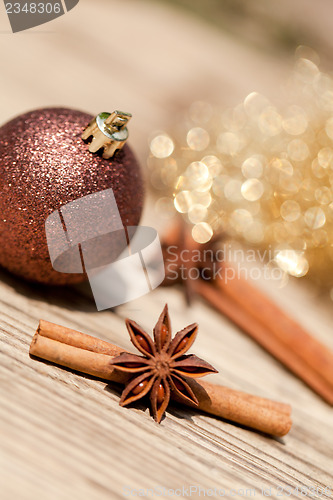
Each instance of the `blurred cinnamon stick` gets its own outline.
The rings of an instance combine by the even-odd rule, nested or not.
[[[234,302],[238,304],[271,332],[276,338],[299,358],[304,361],[307,365],[331,386],[333,395],[333,353],[315,338],[308,333],[303,327],[288,315],[265,295],[256,287],[252,286],[250,282],[237,276],[236,270],[234,270],[234,277],[226,282],[222,280],[216,280],[216,284],[223,294],[228,295]],[[230,263],[225,263],[223,267],[233,269]]]
[[[163,240],[166,268],[166,277],[165,284],[170,285],[176,282],[168,275],[168,249],[173,248],[172,257],[177,253],[177,261],[170,261],[180,269],[181,266],[189,271],[191,267],[203,267],[207,265],[220,266],[221,274],[217,271],[215,279],[208,280],[201,278],[194,280],[187,277],[184,281],[186,296],[188,300],[196,294],[204,298],[212,306],[230,319],[291,371],[300,378],[329,404],[333,406],[333,353],[282,310],[247,280],[238,276],[231,263],[218,261],[205,263],[205,250],[215,253],[214,246],[217,242],[218,238],[203,245],[196,244],[183,221],[174,224],[166,234]],[[198,259],[192,262],[187,258],[183,263],[182,254],[183,250],[201,252],[203,259],[198,264]]]
[[[213,286],[203,281],[199,281],[193,282],[193,286],[198,295],[204,298],[215,308],[230,319],[242,329],[248,333],[254,340],[305,382],[318,394],[331,405],[333,404],[333,386],[321,375],[320,364],[315,371],[310,364],[294,350],[288,344],[288,342],[282,342],[279,337],[273,334],[270,329],[268,324],[258,321],[254,315],[249,313],[245,307],[231,297],[225,291],[229,285],[229,281],[223,290]],[[261,308],[265,307],[265,301],[262,301]],[[322,345],[322,351],[326,353],[326,348]],[[270,321],[276,321],[273,316]]]
[[[91,336],[57,325],[41,320],[30,347],[30,355],[46,360],[71,369],[107,380],[119,383],[126,383],[129,375],[118,371],[110,364],[110,360],[124,351],[119,347]],[[289,405],[254,396],[235,390],[201,381],[190,380],[189,383],[196,392],[199,402],[198,409],[271,435],[282,436],[288,433],[291,427],[291,421],[290,417],[291,409]]]

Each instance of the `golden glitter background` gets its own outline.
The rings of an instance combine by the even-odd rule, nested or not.
[[[316,63],[317,55],[311,51],[301,47],[296,52],[297,58],[293,75],[285,86],[283,104],[276,105],[257,92],[250,93],[241,104],[229,109],[218,110],[206,102],[194,102],[176,133],[158,132],[151,140],[148,164],[152,186],[161,194],[156,204],[157,211],[162,215],[171,217],[178,211],[191,226],[193,239],[200,243],[207,243],[215,233],[222,232],[253,247],[271,249],[275,264],[288,274],[297,277],[309,276],[319,283],[333,287],[333,78],[320,70]]]

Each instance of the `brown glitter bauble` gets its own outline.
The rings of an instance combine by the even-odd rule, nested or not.
[[[32,281],[48,284],[65,284],[76,283],[85,279],[85,274],[64,274],[53,270],[50,259],[45,234],[45,221],[50,214],[64,205],[81,197],[107,189],[112,188],[115,196],[122,221],[124,226],[135,226],[139,224],[143,203],[143,181],[138,163],[130,148],[127,144],[111,158],[107,160],[96,154],[90,153],[87,144],[80,138],[84,129],[92,119],[91,115],[76,110],[60,108],[51,108],[32,111],[22,115],[3,125],[0,129],[0,265],[17,275]]]

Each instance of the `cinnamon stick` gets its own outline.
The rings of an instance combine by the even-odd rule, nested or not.
[[[223,261],[221,268],[228,280],[217,278],[209,282],[200,279],[184,281],[187,299],[194,292],[205,299],[216,309],[228,317],[245,332],[307,384],[312,389],[328,403],[333,406],[333,352],[315,338],[282,310],[247,280],[238,276],[231,263]],[[196,250],[200,249],[203,253],[203,261],[199,264],[203,265],[205,261],[204,250],[214,251],[215,242],[212,240],[204,245],[198,245],[193,239],[184,223],[180,221],[171,227],[164,237],[163,245],[166,263],[169,259],[168,248],[173,247],[178,250],[178,261],[171,260],[174,265],[190,267],[192,263],[182,261],[182,250]],[[168,269],[166,265],[166,277],[165,284],[169,285],[174,282],[174,275],[168,275]]]
[[[198,294],[204,298],[214,307],[229,318],[242,329],[244,330],[265,349],[286,366],[326,401],[332,405],[333,403],[333,387],[321,374],[320,367],[315,371],[312,366],[299,356],[297,351],[291,349],[287,342],[283,343],[279,337],[275,335],[269,330],[269,326],[259,322],[253,314],[249,314],[246,307],[241,307],[237,301],[230,297],[228,293],[224,293],[215,287],[210,285],[203,281],[198,280],[192,284]],[[229,284],[225,288],[227,291]],[[325,350],[324,345],[321,349]]]
[[[271,434],[277,436],[283,436],[287,434],[291,428],[290,409],[285,408],[283,412],[279,411],[278,405],[271,405],[268,399],[263,406],[262,401],[258,401],[255,396],[250,396],[247,394],[203,381],[198,381],[192,379],[189,383],[195,392],[199,401],[198,408],[206,412],[254,429],[258,430],[267,434]],[[264,398],[257,398],[262,400]]]
[[[326,347],[310,334],[298,323],[289,316],[258,289],[250,284],[249,281],[237,276],[237,272],[234,272],[234,277],[225,282],[222,280],[216,280],[216,283],[223,293],[227,294],[230,297],[262,324],[284,344],[309,366],[313,371],[317,373],[333,388],[333,353]],[[223,266],[233,270],[232,265],[226,262]]]
[[[127,374],[118,371],[110,364],[110,360],[124,351],[119,347],[91,336],[57,325],[41,320],[30,347],[30,355],[46,360],[71,369],[107,380],[119,383],[126,383],[128,378]],[[283,436],[289,432],[292,423],[290,417],[291,409],[289,405],[250,395],[245,393],[202,381],[188,380],[197,395],[199,402],[198,409],[271,435]]]

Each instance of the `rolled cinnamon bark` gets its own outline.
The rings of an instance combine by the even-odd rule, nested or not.
[[[55,324],[49,322],[41,319],[38,326],[36,333],[38,335],[79,348],[94,352],[111,356],[117,356],[124,351],[123,349],[110,343],[84,333]]]
[[[110,359],[125,351],[119,347],[91,336],[41,320],[30,347],[30,355],[55,363],[62,366],[106,380],[124,384],[128,381],[129,375],[119,371],[110,364]],[[291,407],[285,404],[258,397],[203,381],[188,379],[199,401],[197,409],[260,431],[269,434],[277,436],[283,436],[289,432],[292,423],[290,417]],[[173,398],[183,404],[183,400]]]
[[[37,333],[33,339],[29,350],[30,355],[35,356],[70,369],[100,378],[120,383],[125,383],[128,379],[128,375],[116,370],[110,365],[110,360],[115,356],[100,353],[57,341]],[[119,348],[119,354],[124,351]]]
[[[333,395],[333,352],[314,337],[307,332],[303,327],[289,316],[258,289],[250,284],[249,281],[238,276],[236,271],[231,264],[226,262],[223,267],[227,270],[231,270],[234,277],[225,282],[224,280],[216,280],[216,283],[223,293],[227,294],[231,298],[250,314],[284,345],[291,351],[295,353],[299,359],[303,361],[306,365],[329,385]]]
[[[228,287],[224,287],[223,291],[202,281],[198,281],[192,284],[197,294],[204,298],[218,310],[229,317],[236,324],[241,328],[247,331],[248,334],[277,359],[298,376],[310,387],[326,401],[333,406],[333,387],[322,374],[320,370],[320,362],[317,358],[318,365],[316,370],[300,356],[298,352],[291,348],[277,336],[269,330],[268,323],[266,326],[244,308],[239,306],[239,303],[230,297],[229,293],[225,293]],[[274,322],[274,317],[272,316],[271,322]],[[300,351],[302,342],[300,340]],[[325,347],[322,347],[323,352]]]
[[[282,310],[270,299],[247,280],[240,276],[233,264],[224,260],[222,264],[217,258],[214,266],[219,265],[221,273],[216,273],[216,278],[210,281],[202,279],[187,281],[185,289],[187,301],[194,295],[198,295],[207,300],[209,304],[229,318],[290,370],[300,378],[329,404],[333,406],[333,352]],[[192,251],[202,251],[202,264],[205,260],[204,251],[215,252],[214,236],[206,245],[197,244],[193,239],[188,229],[180,218],[165,234],[162,243],[164,250],[166,264],[169,258],[167,249],[172,247],[177,250],[176,254],[178,261],[172,261],[175,265],[188,267],[194,265],[189,262],[182,260],[182,250],[186,248]],[[165,284],[175,284],[174,278],[166,273]]]
[[[253,396],[221,386],[202,381],[198,381],[191,379],[190,384],[198,399],[199,403],[198,408],[206,412],[254,429],[258,430],[265,433],[277,436],[285,436],[289,431],[292,424],[290,416],[290,409],[285,408],[283,413],[280,411],[279,404]]]

